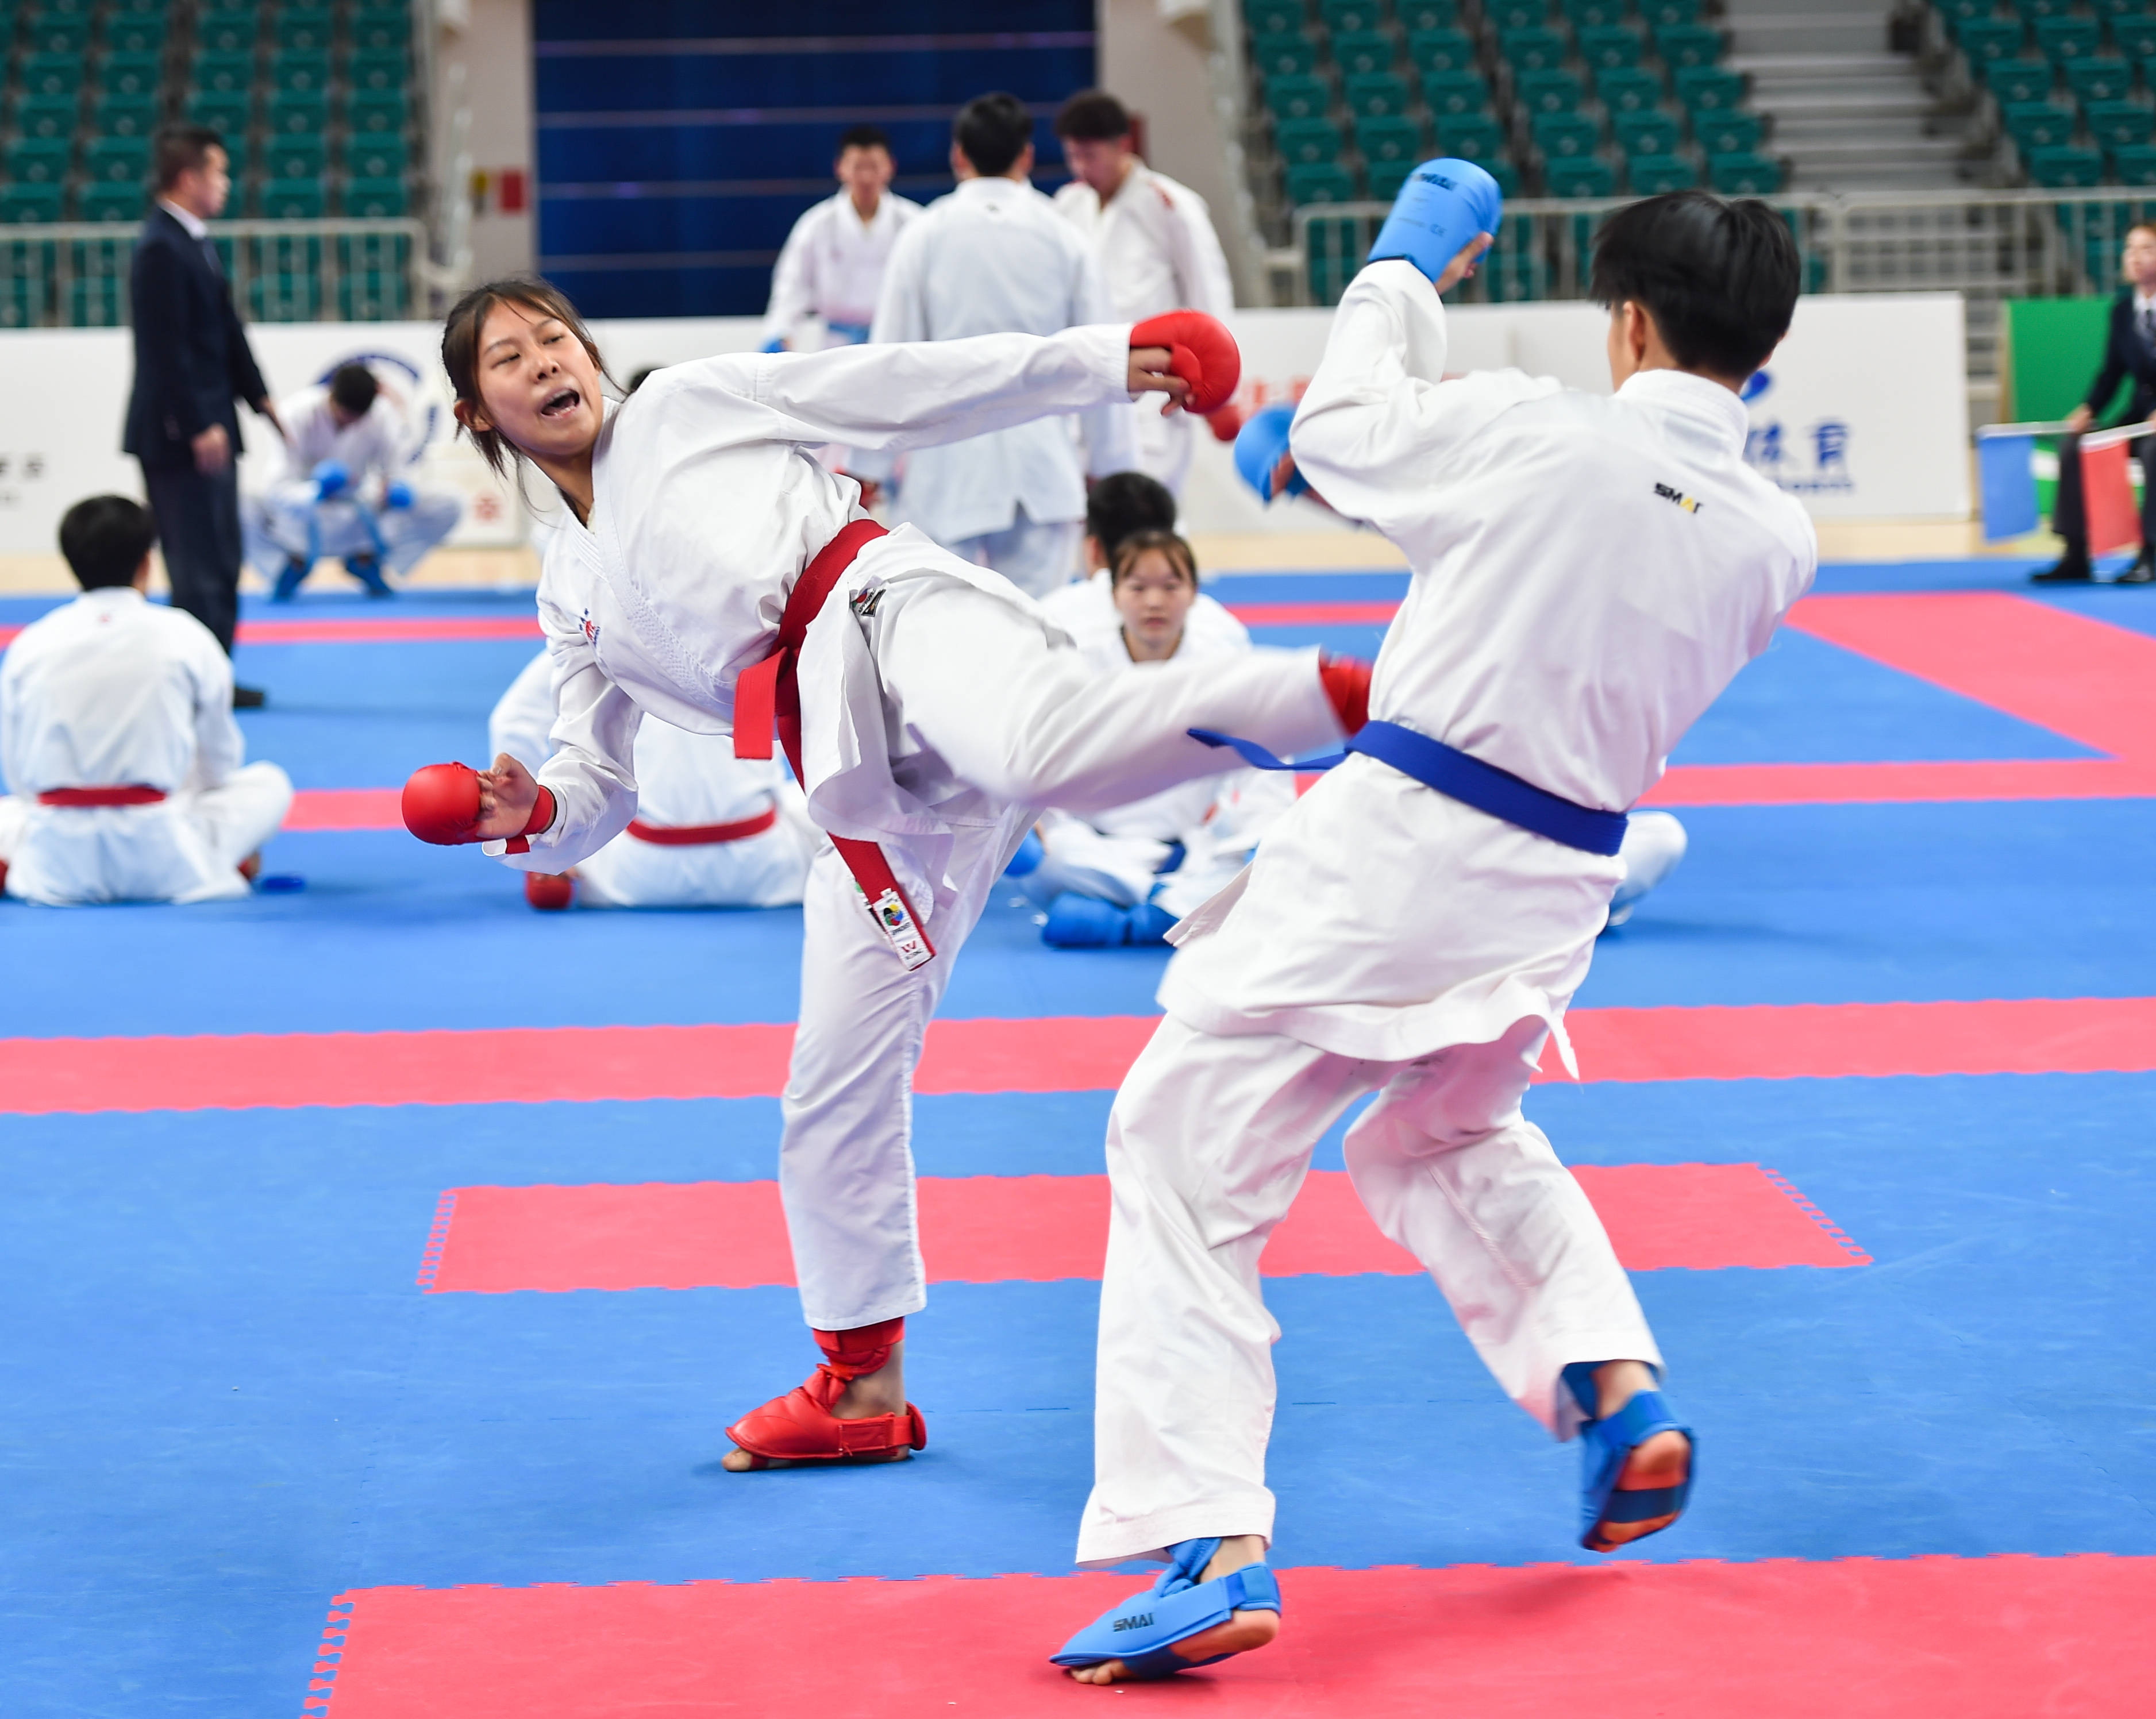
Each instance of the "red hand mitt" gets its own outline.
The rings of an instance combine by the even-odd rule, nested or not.
[[[480,790],[477,773],[463,763],[452,762],[427,766],[412,774],[402,793],[402,814],[408,831],[424,842],[444,845],[460,844],[480,839],[473,832],[480,819]]]
[[[1240,359],[1238,347],[1225,325],[1204,312],[1179,309],[1145,320],[1134,326],[1130,338],[1131,347],[1165,346],[1171,351],[1169,370],[1190,385],[1183,408],[1201,416],[1210,414],[1230,402],[1240,379]]]
[[[1373,665],[1355,659],[1322,656],[1320,666],[1322,684],[1345,734],[1352,736],[1368,723],[1368,703]]]

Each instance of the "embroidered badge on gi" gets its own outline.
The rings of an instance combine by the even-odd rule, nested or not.
[[[903,966],[911,971],[933,959],[933,952],[920,931],[902,896],[894,889],[887,889],[868,904],[870,913],[893,947]]]
[[[865,618],[873,617],[876,612],[885,589],[879,584],[865,588],[856,592],[848,599],[850,608],[857,617]]]
[[[595,649],[599,634],[599,627],[590,618],[589,611],[585,610],[582,618],[582,629],[588,643]]]

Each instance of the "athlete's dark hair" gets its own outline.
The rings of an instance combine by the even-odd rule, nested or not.
[[[954,121],[952,136],[977,172],[990,177],[1007,173],[1032,139],[1032,120],[1029,110],[1017,96],[999,90],[976,97],[962,107]]]
[[[1082,141],[1107,141],[1127,136],[1133,131],[1131,115],[1118,98],[1105,90],[1088,89],[1070,95],[1058,112],[1055,129],[1060,139]]]
[[[479,387],[478,344],[487,316],[498,303],[512,303],[536,316],[560,320],[580,343],[608,382],[598,347],[571,301],[552,285],[536,279],[505,279],[475,286],[457,301],[446,316],[441,355],[456,401],[475,413],[485,410]],[[466,434],[494,471],[506,476],[517,452],[495,429],[466,427]]]
[[[209,149],[227,147],[220,133],[212,127],[192,124],[167,126],[157,131],[153,143],[155,184],[159,192],[169,191],[184,172],[203,167]]]
[[[841,157],[848,148],[880,148],[888,155],[892,153],[891,137],[882,126],[870,123],[861,123],[849,127],[839,137],[836,153]]]
[[[68,510],[59,524],[59,538],[61,551],[80,585],[85,590],[130,585],[143,559],[158,540],[155,523],[148,511],[132,500],[115,495],[103,495],[80,500]]]
[[[1142,472],[1132,470],[1111,474],[1096,483],[1086,500],[1086,532],[1096,540],[1103,560],[1112,565],[1121,543],[1140,531],[1172,531],[1177,521],[1177,500],[1165,485]]]
[[[1194,553],[1188,541],[1170,530],[1148,529],[1134,532],[1122,539],[1115,549],[1111,565],[1111,590],[1131,572],[1140,557],[1150,552],[1163,552],[1196,590],[1199,582]]]
[[[1789,228],[1764,203],[1753,199],[1729,202],[1705,192],[1688,189],[1652,197],[1619,209],[1597,234],[1590,278],[1590,297],[1611,308],[1630,300],[1645,309],[1680,366],[1724,377],[1747,377],[1763,362],[1789,328],[1800,287],[1801,260]]]
[[[379,391],[378,381],[372,371],[362,363],[352,362],[340,365],[331,375],[329,393],[331,402],[343,411],[356,417],[366,414],[374,403]]]

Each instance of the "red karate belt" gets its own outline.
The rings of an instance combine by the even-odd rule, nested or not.
[[[775,805],[751,818],[725,824],[684,826],[653,825],[634,818],[627,827],[627,834],[638,840],[659,846],[694,846],[722,844],[751,838],[769,830],[778,823],[778,813]]]
[[[162,803],[168,798],[165,791],[145,785],[125,785],[107,787],[62,788],[43,791],[37,796],[39,803],[49,806],[85,808],[144,805]]]
[[[737,758],[771,758],[774,731],[798,781],[806,785],[800,757],[801,729],[797,657],[808,629],[861,549],[886,533],[875,521],[864,519],[850,521],[810,561],[789,594],[781,618],[777,648],[766,659],[740,674],[736,684],[733,737]],[[830,839],[866,899],[871,916],[908,970],[925,965],[936,952],[879,844],[832,834]]]

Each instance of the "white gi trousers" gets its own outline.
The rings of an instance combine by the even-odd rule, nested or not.
[[[290,777],[274,762],[241,765],[215,788],[176,793],[162,802],[141,806],[60,807],[40,805],[33,796],[0,796],[0,865],[6,868],[5,894],[54,906],[129,901],[196,902],[246,897],[251,889],[237,866],[276,834],[292,801]]]
[[[1101,680],[1070,647],[1055,645],[1037,614],[955,578],[894,581],[863,628],[880,675],[894,777],[901,788],[929,803],[962,784],[966,814],[948,818],[953,832],[927,919],[937,958],[909,972],[868,915],[851,876],[827,845],[811,866],[805,900],[801,1008],[785,1096],[779,1180],[806,1321],[812,1329],[847,1331],[921,1310],[927,1282],[918,1244],[910,1138],[911,1080],[926,1030],[958,953],[1007,863],[1043,805],[1099,812],[1183,780],[1219,772],[1218,757],[1183,741],[1188,726],[1281,735],[1288,746],[1327,744],[1339,731],[1308,652],[1254,651],[1244,656],[1165,664],[1143,675]]]
[[[1150,1556],[1190,1537],[1272,1533],[1276,1506],[1264,1471],[1276,1397],[1270,1347],[1281,1333],[1261,1299],[1259,1258],[1302,1183],[1314,1144],[1356,1097],[1378,1089],[1381,1096],[1348,1133],[1344,1152],[1355,1188],[1380,1230],[1423,1262],[1504,1391],[1562,1438],[1577,1430],[1578,1413],[1559,1376],[1573,1362],[1661,1358],[1631,1287],[1592,1205],[1520,1106],[1548,1034],[1541,1020],[1522,1020],[1495,1044],[1457,1045],[1405,1064],[1360,1060],[1275,1035],[1214,1036],[1168,1017],[1124,1080],[1111,1117],[1106,1152],[1113,1204],[1101,1297],[1096,1410],[1096,1482],[1080,1527],[1078,1562],[1101,1566]]]
[[[244,518],[248,562],[266,578],[275,579],[289,560],[332,557],[345,560],[377,555],[375,536],[367,529],[367,515],[380,538],[385,571],[402,576],[456,528],[463,505],[454,495],[416,490],[412,505],[405,508],[372,507],[344,495],[318,501],[311,480],[286,480],[247,500]]]
[[[1069,583],[1077,571],[1077,551],[1083,532],[1083,521],[1035,521],[1019,507],[1012,525],[1004,530],[958,541],[949,546],[954,553],[978,566],[994,569],[1029,596],[1039,599]]]

